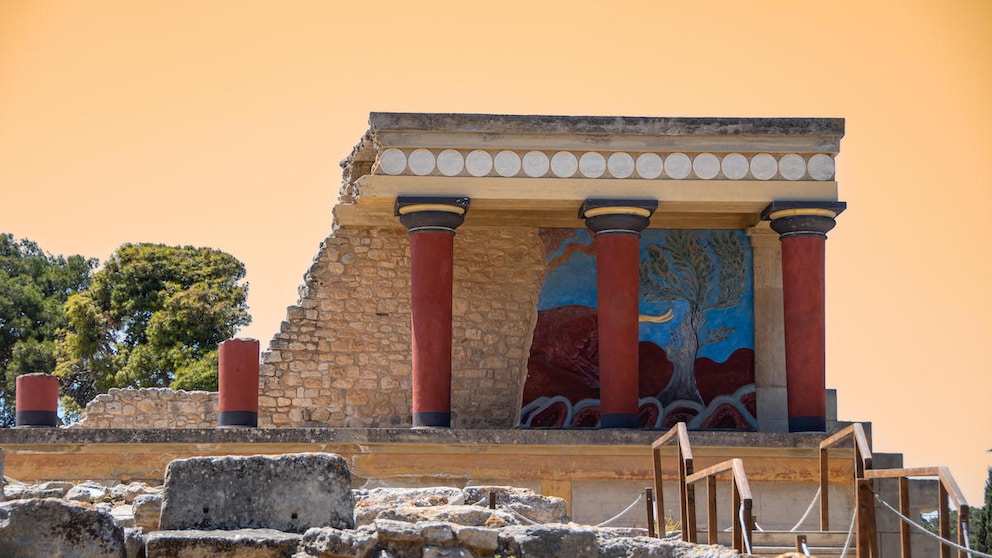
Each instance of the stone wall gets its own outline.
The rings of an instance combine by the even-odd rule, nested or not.
[[[259,426],[387,427],[411,424],[410,262],[407,232],[397,224],[393,227],[341,227],[325,240],[306,275],[297,306],[288,308],[287,318],[262,357],[260,377]],[[544,253],[536,228],[459,228],[454,246],[452,426],[457,428],[510,427],[516,424],[540,287],[545,273]]]
[[[70,428],[211,428],[217,426],[218,392],[172,390],[165,388],[119,389],[113,387],[108,393],[99,395],[88,404],[80,420]]]

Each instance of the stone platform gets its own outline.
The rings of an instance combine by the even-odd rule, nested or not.
[[[595,524],[620,512],[652,483],[651,443],[664,432],[640,430],[488,430],[432,429],[227,428],[216,429],[0,429],[0,444],[6,455],[6,476],[25,482],[51,480],[142,481],[160,485],[167,464],[174,459],[203,456],[332,452],[347,459],[355,487],[395,487],[507,485],[529,488],[545,495],[565,498],[574,521]],[[755,496],[754,512],[764,528],[791,527],[816,492],[818,477],[817,446],[823,435],[807,434],[718,432],[690,432],[696,470],[735,457],[742,458]],[[852,450],[832,450],[830,464],[832,516],[847,517],[851,506]],[[664,459],[666,512],[677,512],[676,462],[674,445]],[[616,521],[615,526],[646,527],[642,505]],[[901,464],[901,455],[875,455],[876,463]],[[718,493],[729,491],[729,482],[719,482]]]

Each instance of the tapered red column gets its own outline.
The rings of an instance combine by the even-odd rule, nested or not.
[[[835,226],[835,217],[847,207],[844,202],[774,202],[765,211],[763,216],[771,221],[771,228],[780,234],[782,253],[782,277],[788,416],[790,432],[824,432],[826,428],[825,339],[825,249],[826,233]]]
[[[587,227],[594,232],[594,242],[596,254],[600,395],[600,427],[605,428],[638,428],[638,319],[640,231],[647,227],[650,216],[658,205],[656,200],[586,200],[580,211],[580,217],[585,218]]]
[[[440,198],[398,197],[395,210],[402,224],[409,229],[411,272],[411,316],[412,399],[413,425],[423,427],[450,427],[451,418],[452,291],[453,287],[453,242],[456,228],[462,223],[469,204],[468,198]]]
[[[254,339],[228,339],[218,345],[219,390],[218,415],[218,426],[226,426],[257,427],[258,416],[259,368],[259,342]]]
[[[34,373],[17,376],[15,383],[15,425],[19,427],[57,427],[58,385],[58,380],[55,376],[39,373]]]

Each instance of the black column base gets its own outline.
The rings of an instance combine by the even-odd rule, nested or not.
[[[25,410],[25,411],[15,411],[15,425],[18,427],[56,427],[58,423],[57,412],[53,411]]]
[[[601,415],[600,424],[600,428],[620,428],[635,429],[639,428],[638,414],[612,413],[614,414],[605,414]]]
[[[218,426],[257,427],[257,422],[258,413],[246,411],[220,411],[218,414]]]
[[[420,412],[416,413],[413,413],[413,427],[437,427],[450,428],[451,416],[451,412]]]
[[[826,418],[821,416],[805,416],[801,417],[789,417],[789,432],[817,432],[821,433],[826,432]]]

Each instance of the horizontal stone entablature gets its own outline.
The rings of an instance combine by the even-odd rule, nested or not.
[[[369,131],[344,163],[345,175],[336,216],[340,224],[383,224],[387,206],[399,195],[462,195],[472,198],[472,209],[464,225],[582,226],[573,213],[584,198],[595,197],[658,199],[661,205],[650,226],[657,228],[745,228],[759,222],[761,208],[776,200],[836,201],[835,159],[844,130],[844,119],[818,118],[733,118],[587,117],[450,114],[371,113]]]

